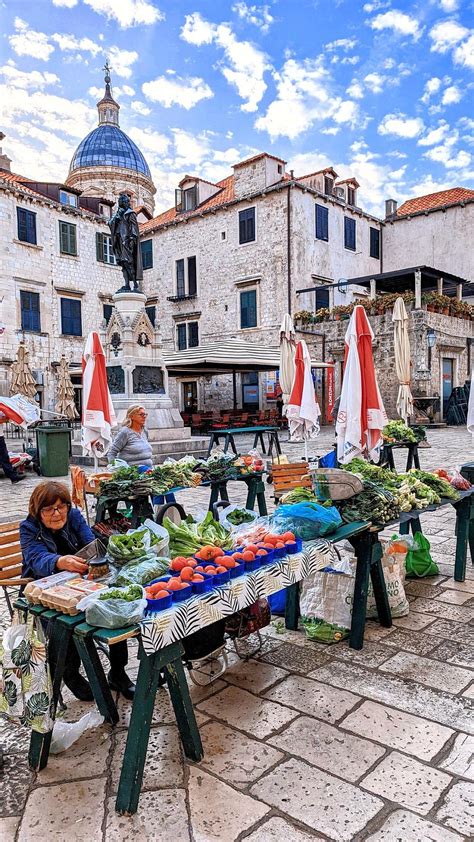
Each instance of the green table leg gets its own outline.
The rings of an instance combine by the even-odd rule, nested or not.
[[[119,717],[117,709],[114,701],[94,642],[91,635],[86,636],[76,633],[73,638],[80,657],[83,664],[98,708],[100,712],[104,717],[106,721],[113,725],[117,724]]]
[[[219,484],[213,483],[211,485],[211,491],[209,505],[207,510],[212,511],[214,504],[218,501],[219,497]]]
[[[471,519],[469,523],[469,546],[471,558],[471,562],[474,566],[474,520]]]
[[[49,646],[55,648],[57,656],[55,666],[51,667],[52,687],[52,717],[54,722],[67,656],[67,651],[71,638],[73,627],[63,627],[56,620],[52,620],[52,628],[49,642]],[[52,730],[42,734],[32,731],[29,750],[29,767],[35,771],[40,771],[47,766],[52,735]]]
[[[245,480],[248,490],[246,502],[245,507],[250,511],[254,511],[256,496],[256,481],[255,477],[251,477]]]
[[[472,524],[470,520],[471,506],[471,497],[466,497],[454,506],[456,513],[456,547],[454,577],[455,582],[462,582],[465,580],[467,556],[467,550],[468,540],[471,536]]]
[[[265,487],[264,483],[262,479],[258,479],[256,482],[256,494],[258,505],[259,512],[260,516],[266,516],[268,512],[267,513],[267,508],[265,496]]]
[[[368,530],[367,530],[359,536],[355,536],[352,540],[357,561],[354,591],[352,619],[349,644],[351,648],[359,650],[363,647],[365,625],[369,578],[371,566],[372,548],[372,539]]]
[[[292,630],[294,631],[298,629],[298,622],[300,614],[299,599],[299,583],[296,583],[286,588],[285,620],[285,626],[288,630]]]
[[[383,552],[379,539],[373,541],[370,573],[372,583],[379,621],[381,625],[388,628],[392,626],[392,619],[388,596],[383,572],[382,559]]]
[[[176,659],[166,665],[164,670],[184,751],[187,758],[197,762],[203,758],[203,749],[186,678],[180,654]]]

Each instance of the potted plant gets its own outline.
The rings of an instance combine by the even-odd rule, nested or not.
[[[312,323],[313,319],[313,314],[309,311],[303,310],[298,312],[294,316],[294,321],[302,324],[303,325]]]

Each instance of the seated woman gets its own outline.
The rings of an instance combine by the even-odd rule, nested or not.
[[[28,516],[20,525],[20,539],[23,556],[23,576],[38,579],[62,571],[69,571],[82,575],[87,572],[87,564],[75,554],[87,544],[93,541],[95,537],[79,510],[71,507],[71,495],[66,485],[53,481],[45,481],[37,485],[30,498]],[[135,686],[125,672],[128,656],[126,640],[110,646],[110,669],[108,680],[111,689],[120,691],[126,699],[134,699]],[[80,658],[72,639],[68,651],[66,667],[64,673],[64,681],[75,697],[83,701],[93,701],[93,696],[89,683],[79,674]],[[53,665],[57,660],[57,653],[50,650],[50,660]]]
[[[109,449],[107,456],[109,463],[118,457],[132,466],[138,466],[142,465],[153,466],[153,454],[145,428],[147,413],[141,405],[131,405],[127,411],[123,427],[116,435]]]

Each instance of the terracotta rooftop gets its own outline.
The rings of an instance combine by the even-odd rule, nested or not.
[[[355,177],[350,177],[352,178],[342,179],[344,180],[339,180],[336,182],[336,186],[342,185],[345,184],[353,184],[356,188],[360,187],[360,185],[357,181]]]
[[[0,168],[0,180],[17,187],[26,193],[35,197],[50,201],[57,202],[57,200],[31,187],[31,185],[42,184],[47,185],[49,184],[62,189],[75,193],[79,198],[79,207],[75,209],[87,215],[97,219],[98,214],[80,205],[81,198],[85,199],[94,197],[81,196],[79,191],[71,188],[59,182],[37,182],[34,180]],[[107,200],[97,199],[97,201],[104,201],[109,204],[114,204]]]
[[[173,222],[176,218],[183,219],[187,219],[195,216],[199,216],[201,212],[222,206],[235,199],[234,190],[234,176],[232,175],[216,183],[216,187],[220,188],[219,191],[208,199],[199,204],[197,208],[191,211],[177,213],[175,207],[171,208],[147,222],[140,225],[140,230],[142,234]]]
[[[242,166],[247,165],[262,158],[267,157],[277,161],[278,163],[286,164],[285,160],[273,155],[268,153],[262,152],[250,158],[233,165],[233,169],[235,169]]]
[[[44,195],[36,191],[29,188],[27,183],[32,180],[17,174],[11,172],[7,170],[0,169],[0,179],[15,186],[21,187],[23,189],[28,193],[35,196],[40,196],[44,199]]]
[[[326,168],[316,171],[297,177],[297,180],[301,180],[317,175],[330,173],[337,179],[338,175],[332,167],[326,167]]]
[[[431,210],[461,203],[465,201],[474,202],[474,191],[466,188],[458,187],[407,200],[397,210],[397,216],[404,216]]]

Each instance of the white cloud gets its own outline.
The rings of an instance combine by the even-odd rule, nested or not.
[[[360,57],[356,55],[354,56],[344,56],[339,62],[343,65],[355,65],[360,61]]]
[[[72,8],[77,5],[78,1],[79,0],[53,0],[53,5],[59,7]]]
[[[325,49],[329,52],[339,50],[348,51],[353,49],[358,43],[356,38],[341,38],[328,43],[325,45]]]
[[[461,169],[469,166],[469,165],[473,157],[467,152],[463,150],[457,152],[456,154],[451,143],[446,142],[442,145],[437,146],[425,152],[425,157],[426,157],[435,162],[440,163],[448,169]]]
[[[225,59],[227,63],[220,64],[220,70],[228,82],[237,89],[237,93],[245,103],[240,107],[242,111],[252,112],[256,110],[267,88],[264,78],[265,72],[271,69],[267,56],[249,41],[239,41],[228,24],[213,24],[206,21],[197,13],[186,16],[180,35],[182,39],[197,46],[214,43],[224,50]]]
[[[362,99],[364,95],[364,92],[362,84],[356,80],[353,79],[346,91],[350,96],[356,99]]]
[[[35,125],[41,128],[57,127],[62,133],[74,138],[83,138],[91,129],[96,120],[96,115],[88,103],[38,91],[33,92],[3,85],[0,89],[0,101],[1,105],[0,122],[9,127],[15,128],[16,120],[21,119],[29,120],[31,125]]]
[[[52,52],[54,52],[54,46],[50,44],[47,35],[30,29],[27,23],[18,17],[14,21],[15,34],[9,36],[9,42],[12,48],[17,55],[22,56],[27,55],[41,60],[48,61]]]
[[[316,59],[309,59],[299,62],[292,58],[286,61],[281,71],[274,73],[277,89],[277,97],[270,103],[265,114],[257,119],[255,123],[257,130],[268,132],[272,140],[280,136],[285,136],[293,139],[311,127],[314,123],[332,119],[338,123],[347,123],[354,126],[358,117],[358,105],[350,100],[343,101],[333,94],[330,74],[323,64],[323,56]]]
[[[440,90],[441,84],[441,79],[438,77],[432,77],[426,82],[423,95],[420,100],[424,103],[427,104],[430,98]]]
[[[341,130],[341,126],[334,126],[332,127],[324,128],[320,129],[320,133],[326,135],[334,136],[338,134]]]
[[[205,44],[211,44],[214,39],[217,29],[216,25],[204,20],[200,14],[196,12],[185,17],[185,22],[181,30],[180,37],[187,42],[196,46],[201,46]]]
[[[456,11],[458,7],[458,0],[439,0],[440,5],[443,11],[450,13]]]
[[[116,21],[123,29],[142,24],[150,25],[165,19],[164,14],[155,6],[147,0],[84,0],[85,3],[92,8],[95,12]]]
[[[469,35],[469,30],[460,24],[455,20],[449,20],[436,23],[428,33],[432,41],[431,51],[445,53],[454,47],[467,36]]]
[[[451,86],[447,87],[443,93],[442,99],[441,101],[443,105],[447,105],[459,103],[463,95],[460,89],[455,85]]]
[[[418,21],[413,17],[403,12],[396,10],[391,10],[378,15],[369,22],[369,26],[373,29],[379,31],[389,29],[398,34],[405,36],[412,36],[415,41],[418,41],[423,31]]]
[[[453,56],[454,63],[459,65],[474,69],[474,34],[471,34],[469,38],[458,46],[454,51]]]
[[[173,76],[161,76],[142,85],[142,91],[146,98],[150,99],[154,102],[158,102],[166,108],[170,108],[174,105],[178,105],[188,110],[192,108],[202,100],[212,98],[214,94],[209,86],[201,77],[189,77],[183,78],[179,76],[171,75]]]
[[[431,146],[439,143],[445,139],[447,135],[450,131],[450,126],[446,121],[442,121],[437,128],[430,130],[428,133],[418,140],[418,145],[423,146]]]
[[[112,89],[112,94],[116,100],[124,96],[135,96],[135,90],[131,87],[127,85],[117,86],[114,85]],[[97,99],[101,99],[104,94],[104,87],[95,86],[91,86],[88,90],[88,94],[93,97]]]
[[[0,68],[0,75],[4,77],[6,83],[12,86],[22,89],[42,89],[49,85],[59,83],[59,78],[55,73],[36,71],[26,72],[18,69],[12,61]]]
[[[384,85],[387,80],[387,77],[378,73],[374,72],[366,75],[363,80],[366,86],[372,93],[376,94],[382,92]]]
[[[170,144],[169,138],[162,134],[150,128],[140,129],[134,127],[129,130],[129,135],[135,142],[146,156],[151,155],[163,156],[168,151]]]
[[[116,46],[112,46],[108,51],[109,58],[113,73],[120,77],[129,79],[132,75],[132,65],[138,60],[138,55],[137,51],[121,49]]]
[[[84,51],[89,52],[94,56],[103,51],[103,48],[87,37],[81,38],[77,38],[74,34],[56,33],[50,36],[51,40],[55,42],[62,51]]]
[[[237,2],[232,7],[232,11],[234,12],[247,23],[257,26],[262,33],[267,33],[274,19],[269,10],[270,9],[269,5],[258,6],[254,5],[249,6],[244,2]]]
[[[151,109],[142,102],[135,100],[131,104],[132,110],[142,115],[143,116],[147,116],[151,113]]]
[[[389,57],[390,58],[386,58],[383,62],[383,68],[389,70],[394,68],[397,64],[397,63],[394,59]]]
[[[387,8],[390,4],[390,0],[374,0],[371,2],[364,4],[363,9],[364,12],[369,13],[380,10],[380,9]]]
[[[413,118],[401,113],[396,114],[387,114],[382,120],[378,127],[378,133],[382,135],[393,135],[404,138],[412,138],[416,137],[423,131],[424,125],[421,118]]]

